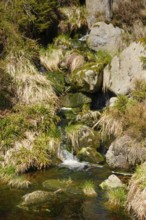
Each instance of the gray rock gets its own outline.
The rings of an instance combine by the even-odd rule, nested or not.
[[[103,22],[99,22],[95,24],[94,27],[91,28],[91,32],[90,33],[87,41],[88,45],[91,49],[96,50],[94,51],[104,50],[112,54],[114,54],[121,49],[123,44],[122,41],[122,35],[124,32],[123,30],[118,27],[115,27],[111,24],[107,24]]]
[[[124,185],[120,179],[115,175],[113,175],[115,174],[111,175],[107,178],[109,179],[107,179],[100,184],[100,187],[103,189],[108,189],[120,187],[123,187]]]
[[[117,56],[114,57],[109,67],[108,65],[104,70],[104,73],[103,86],[105,90],[107,89],[111,91],[117,95],[121,94],[124,95],[129,93],[130,89],[134,88],[135,81],[139,79],[146,79],[146,70],[142,61],[141,62],[141,57],[146,57],[146,52],[145,48],[142,44],[134,42],[121,53],[119,57]]]
[[[88,21],[88,26],[90,27],[95,23],[97,18],[100,19],[108,21],[110,21],[112,17],[112,0],[86,0],[86,6],[88,14],[87,23]]]
[[[127,135],[125,135],[121,137],[116,139],[110,146],[109,149],[106,154],[106,160],[108,164],[111,168],[115,168],[127,170],[131,168],[136,167],[137,164],[141,164],[142,162],[146,161],[146,148],[142,146],[145,146],[145,143],[138,143]]]
[[[109,102],[109,106],[112,107],[113,107],[118,99],[117,97],[114,97],[110,98]]]
[[[45,202],[49,199],[50,195],[51,195],[53,194],[46,191],[35,191],[31,193],[29,193],[27,194],[22,197],[23,201],[21,204],[23,206],[34,205],[36,204]]]

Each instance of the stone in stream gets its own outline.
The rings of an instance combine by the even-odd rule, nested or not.
[[[22,197],[23,201],[21,204],[21,206],[26,206],[33,205],[46,202],[52,195],[53,197],[53,193],[52,193],[45,191],[35,191],[31,193],[29,193],[27,194]]]
[[[100,184],[100,187],[103,189],[110,189],[120,187],[124,187],[124,185],[120,179],[115,175],[113,175],[115,174],[111,175],[107,178],[109,179],[107,179]]]
[[[22,201],[23,200],[18,206],[18,207],[27,211],[39,212],[41,211],[46,212],[51,216],[55,215],[60,212],[61,208],[62,210],[64,200],[61,201],[59,196],[61,191],[62,190],[58,190],[54,192],[50,192],[39,190],[27,194],[22,197]]]
[[[82,161],[86,161],[92,163],[99,163],[104,162],[104,157],[98,152],[97,151],[95,148],[89,147],[83,147],[85,148],[80,148],[82,149],[78,152],[77,157]]]

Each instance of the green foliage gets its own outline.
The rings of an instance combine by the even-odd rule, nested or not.
[[[132,96],[136,101],[141,102],[146,100],[146,82],[141,80],[135,82],[135,87],[133,91],[132,89]],[[146,62],[146,57],[145,60]]]
[[[17,188],[28,188],[31,184],[32,183],[23,176],[19,177],[21,176],[16,175],[15,170],[16,169],[12,166],[7,166],[3,168],[0,168],[0,175],[1,181],[8,184],[9,186]]]
[[[15,93],[15,86],[13,81],[10,75],[5,72],[3,68],[0,67],[0,109],[4,109],[7,108],[12,107],[14,101]]]
[[[135,85],[135,89],[132,90],[130,96],[131,94],[131,97],[123,96],[124,95],[118,96],[118,100],[115,102],[114,106],[107,108],[103,113],[99,122],[99,123],[102,127],[103,135],[107,134],[116,136],[116,137],[121,135],[125,133],[130,135],[132,137],[138,141],[142,141],[145,139],[146,135],[146,115],[145,111],[146,105],[146,82],[144,81],[137,81]]]
[[[118,188],[109,189],[106,194],[106,196],[108,200],[106,203],[106,205],[108,208],[109,209],[113,211],[116,211],[117,212],[122,210],[125,206],[126,201],[127,197],[127,191],[126,189],[122,187],[118,187]]]
[[[46,0],[41,1],[37,0],[26,0],[25,2],[22,0],[16,1],[18,0],[14,0],[12,4],[6,4],[10,11],[11,10],[10,14],[12,22],[17,23],[17,24],[21,32],[24,32],[27,36],[32,37],[37,36],[42,33],[46,31],[49,31],[57,20],[57,16],[56,12],[58,5],[57,0],[48,1]]]
[[[21,106],[15,107],[15,108],[12,113],[7,115],[3,118],[0,121],[0,140],[1,146],[3,150],[12,147],[16,140],[17,141],[23,139],[25,136],[25,132],[29,130],[29,131],[36,132],[42,132],[48,134],[52,128],[49,127],[53,126],[54,131],[55,129],[55,124],[57,124],[59,120],[60,119],[56,116],[54,117],[46,106],[40,106],[34,105],[36,106],[26,107],[19,107]]]
[[[64,92],[65,88],[65,78],[63,73],[61,72],[48,72],[47,74],[47,78],[51,81],[54,88],[57,94],[60,94]]]
[[[141,164],[143,165],[138,166],[135,173],[134,177],[133,177],[141,188],[141,189],[145,189],[146,187],[146,164]]]
[[[107,52],[103,50],[99,51],[97,53],[97,62],[99,63],[110,64],[112,59],[111,55]]]

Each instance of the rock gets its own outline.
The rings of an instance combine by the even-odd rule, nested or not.
[[[127,208],[132,219],[135,219],[144,220],[146,216],[146,190],[145,186],[146,182],[146,163],[143,163],[138,169],[138,173],[134,174],[131,180],[130,181],[128,196],[127,201]]]
[[[109,102],[109,106],[112,107],[113,107],[118,99],[117,97],[114,97],[110,98]]]
[[[95,148],[89,147],[85,147],[83,148],[78,152],[77,157],[82,161],[86,161],[92,163],[99,163],[104,162],[104,157],[98,152],[97,152]]]
[[[84,194],[89,197],[97,197],[97,194],[94,188],[86,188],[84,189],[83,190]]]
[[[87,126],[92,127],[96,124],[100,117],[101,113],[98,111],[85,110],[85,111],[83,110],[82,112],[78,113],[78,115],[76,117],[76,122],[87,125]]]
[[[65,189],[72,185],[72,183],[73,183],[71,179],[64,180],[54,179],[50,179],[43,182],[43,187],[47,189],[48,190],[52,190]]]
[[[107,51],[108,52],[113,55],[121,49],[122,49],[122,44],[123,46],[122,39],[122,35],[124,32],[123,30],[118,27],[115,27],[111,24],[107,24],[103,22],[99,22],[95,24],[94,25],[91,29],[91,31],[87,40],[88,47],[96,51],[103,50]]]
[[[70,71],[71,72],[72,72],[76,69],[82,66],[83,66],[83,65],[85,62],[84,57],[81,55],[76,53],[72,53],[72,54],[67,55],[65,61],[65,63],[67,67]]]
[[[100,136],[99,132],[98,132],[87,126],[80,124],[73,124],[75,125],[71,125],[65,128],[68,139],[71,143],[74,150],[78,152],[81,148],[85,147],[83,148],[89,147],[94,148],[96,149],[100,147]]]
[[[89,63],[78,69],[72,72],[70,76],[70,81],[72,88],[78,91],[90,93],[93,93],[98,91],[102,88],[103,72],[104,64],[93,63]]]
[[[117,95],[121,94],[124,95],[129,93],[130,89],[134,88],[135,81],[139,79],[146,79],[146,70],[141,59],[141,57],[146,57],[146,53],[145,48],[141,43],[136,43],[134,42],[122,52],[119,56],[115,56],[112,61],[111,64],[104,69],[104,73],[103,86],[105,90],[109,90]]]
[[[76,107],[82,108],[82,106],[86,104],[90,104],[91,103],[91,99],[89,97],[82,93],[68,93],[67,95],[62,98],[62,106],[69,108],[78,108]]]
[[[109,148],[109,149],[106,154],[106,160],[108,164],[111,168],[118,169],[122,169],[127,170],[131,168],[136,167],[137,164],[141,164],[142,162],[146,161],[146,152],[145,143],[138,143],[127,135],[125,135],[121,137],[116,139],[111,145]]]
[[[29,193],[27,194],[22,197],[23,201],[21,204],[21,206],[26,206],[33,205],[45,202],[49,199],[50,195],[51,197],[52,195],[53,194],[46,191],[35,191],[31,193]]]
[[[88,14],[88,16],[87,20],[89,28],[98,20],[96,19],[100,20],[99,19],[110,21],[112,17],[112,1],[110,0],[86,0],[86,6]]]
[[[115,174],[111,175],[107,178],[109,179],[107,179],[100,184],[100,187],[103,189],[111,189],[119,187],[123,187],[124,185],[120,179],[115,175],[113,175]]]

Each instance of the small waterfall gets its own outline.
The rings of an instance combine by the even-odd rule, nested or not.
[[[89,167],[89,163],[87,162],[81,162],[76,158],[77,157],[73,155],[73,152],[71,153],[65,149],[61,149],[60,147],[59,157],[62,161],[62,163],[58,166],[61,167],[66,167],[70,169],[74,169],[81,170],[85,168]]]
[[[69,152],[67,149],[67,140],[66,135],[64,131],[63,132],[60,126],[60,128],[62,136],[62,140],[60,148],[58,154],[58,158],[63,162],[58,166],[61,167],[66,167],[70,169],[72,169],[81,170],[90,166],[91,165],[87,162],[80,162],[76,156],[74,155],[73,154],[73,149],[72,152]]]

